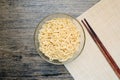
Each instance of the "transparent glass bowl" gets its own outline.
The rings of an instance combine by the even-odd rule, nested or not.
[[[48,16],[41,20],[41,21],[38,25],[35,30],[34,36],[35,46],[37,51],[42,58],[48,62],[54,64],[60,65],[65,64],[72,61],[78,57],[81,53],[85,45],[85,39],[86,41],[84,29],[83,28],[79,22],[78,20],[67,14],[59,13],[55,13],[57,14],[52,14]],[[39,44],[38,37],[39,31],[42,27],[42,26],[45,22],[50,20],[54,18],[67,18],[72,19],[78,29],[79,29],[80,33],[80,44],[79,48],[75,53],[72,58],[68,59],[67,61],[61,62],[60,62],[57,60],[50,61],[49,58],[44,55],[39,49],[40,45]]]

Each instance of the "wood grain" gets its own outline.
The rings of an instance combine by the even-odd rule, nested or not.
[[[41,58],[36,51],[34,46],[34,42],[33,37],[35,28],[41,19],[49,14],[61,12],[59,13],[66,13],[71,15],[75,17],[79,16],[81,14],[91,7],[93,5],[99,1],[100,0],[74,0],[76,1],[70,0],[0,0],[0,80],[73,80],[72,76],[69,73],[65,68],[64,66],[59,66],[47,63],[42,59]]]

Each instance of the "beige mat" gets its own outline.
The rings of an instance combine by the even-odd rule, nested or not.
[[[97,4],[87,11],[77,18],[80,22],[82,20],[80,19],[86,18],[96,33],[103,43],[119,66],[120,66],[120,0],[101,0],[101,1],[97,3]],[[75,80],[118,80],[117,76],[115,74],[110,66],[107,62],[106,60],[94,42],[88,33],[85,28],[84,28],[86,35],[86,42],[85,47],[82,53],[77,59],[72,62],[65,65],[65,66],[71,74]]]

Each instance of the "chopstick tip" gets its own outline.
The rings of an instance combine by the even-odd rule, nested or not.
[[[86,21],[87,21],[85,17],[84,19]]]

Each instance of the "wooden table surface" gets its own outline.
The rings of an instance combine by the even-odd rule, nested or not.
[[[72,76],[70,74],[63,65],[59,66],[48,63],[43,60],[38,54],[35,49],[33,35],[34,35],[34,31],[37,25],[42,18],[50,14],[55,13],[66,13],[72,15],[73,17],[77,17],[78,16],[84,12],[100,0],[0,0],[0,80],[73,80]]]

